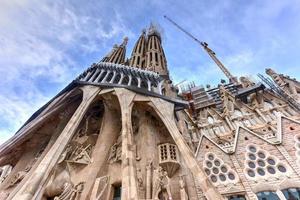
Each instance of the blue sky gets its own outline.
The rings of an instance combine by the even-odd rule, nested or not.
[[[0,0],[0,143],[10,137],[28,118],[35,111],[45,103],[92,63],[100,60],[111,48],[116,43],[120,43],[125,36],[130,37],[126,55],[130,55],[132,47],[143,29],[152,21],[162,28],[163,44],[167,58],[170,72],[175,83],[185,79],[204,85],[208,83],[215,86],[224,76],[207,55],[198,45],[164,19],[162,15],[168,15],[202,41],[206,41],[222,61],[231,71],[235,76],[246,75],[255,78],[256,73],[263,73],[266,67],[272,67],[278,72],[288,74],[299,79],[300,51],[300,0],[254,0],[250,1],[240,0],[196,0],[188,1],[176,0],[172,1],[160,0],[147,1],[87,0]]]

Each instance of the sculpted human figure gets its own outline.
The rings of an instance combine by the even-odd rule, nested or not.
[[[29,164],[25,167],[25,169],[18,172],[17,172],[11,180],[8,186],[8,188],[13,186],[18,183],[22,181],[20,180],[24,180],[23,179],[30,170],[32,166],[33,165]]]
[[[58,163],[61,163],[65,160],[67,160],[72,150],[72,146],[70,145],[69,144],[63,153],[62,153],[59,159]]]
[[[117,140],[117,142],[113,144],[113,145],[110,149],[109,155],[108,159],[109,163],[113,163],[121,160],[122,148],[122,144],[121,146],[122,140],[121,135],[120,135]]]
[[[170,180],[166,172],[160,165],[156,171],[155,169],[154,175],[154,179],[153,184],[154,182],[153,189],[153,195],[154,200],[160,200],[159,195],[163,195],[163,198],[166,200],[172,200],[171,192],[170,187]]]
[[[72,183],[66,182],[64,185],[64,189],[62,193],[58,196],[55,197],[54,200],[74,200],[78,199],[80,193],[82,192],[83,188],[83,182],[80,183],[74,186],[73,185]]]
[[[139,189],[142,190],[144,189],[143,183],[142,170],[139,168],[137,168],[137,180]]]
[[[188,200],[188,196],[185,190],[185,184],[183,176],[180,176],[179,182],[180,190],[180,194],[181,200]]]
[[[87,164],[91,163],[90,151],[89,151],[91,147],[91,145],[87,145],[85,148],[81,147],[78,148],[76,152],[74,157],[71,159],[75,162],[78,162]]]
[[[12,169],[12,166],[10,165],[6,165],[1,168],[0,169],[0,184],[5,180],[10,173]]]

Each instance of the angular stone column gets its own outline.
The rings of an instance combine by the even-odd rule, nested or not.
[[[136,180],[135,157],[133,139],[133,135],[131,119],[131,114],[133,103],[133,99],[136,94],[126,89],[120,88],[115,88],[116,93],[120,104],[121,109],[122,129],[122,186],[122,200],[138,200],[137,184]]]
[[[86,181],[83,192],[82,191],[81,198],[84,199],[89,199],[89,194],[91,191],[100,169],[101,169],[106,165],[108,161],[107,160],[109,152],[111,147],[117,139],[120,132],[120,126],[118,126],[119,121],[120,117],[117,112],[116,112],[110,108],[109,107],[109,106],[104,103],[105,108],[104,113],[104,114],[99,134],[94,150],[92,154],[93,162],[90,164],[85,177],[84,178]]]
[[[100,88],[91,86],[85,86],[82,88],[83,92],[83,99],[81,103],[55,142],[51,148],[44,157],[33,173],[32,173],[28,179],[19,190],[14,197],[10,197],[9,199],[18,200],[32,200],[34,196],[42,187],[46,181],[53,168],[57,162],[61,154],[75,133],[76,130],[81,121],[90,105],[100,91]]]
[[[198,182],[205,196],[209,200],[222,200],[224,199],[218,191],[214,187],[209,181],[206,177],[205,173],[203,171],[199,166],[196,159],[178,129],[174,120],[174,106],[173,104],[158,98],[150,97],[151,101],[150,105],[152,106],[168,130],[170,134],[175,142],[182,156],[182,157],[194,176],[199,182]]]

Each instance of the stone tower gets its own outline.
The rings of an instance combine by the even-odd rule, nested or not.
[[[146,55],[146,49],[147,45],[146,40],[146,30],[143,30],[141,35],[136,43],[132,52],[131,58],[130,61],[130,66],[142,69],[145,69]]]
[[[239,200],[299,199],[300,177],[300,129],[298,100],[299,96],[297,81],[269,70],[267,72],[274,81],[269,89],[264,84],[254,82],[246,77],[241,77],[239,81],[227,83],[223,82],[216,87],[206,89],[192,84],[188,89],[182,88],[180,94],[170,79],[160,34],[152,24],[147,31],[143,31],[135,45],[130,60],[126,59],[126,37],[121,45],[116,45],[99,63],[94,63],[51,100],[36,112],[29,119],[12,138],[0,146],[0,200],[121,200],[220,200],[224,199]]]

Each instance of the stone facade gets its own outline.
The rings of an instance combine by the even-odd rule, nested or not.
[[[299,199],[300,177],[300,127],[298,106],[300,85],[297,81],[268,69],[267,72],[274,81],[277,90],[268,89],[262,83],[255,83],[244,77],[237,81],[221,84],[216,88],[205,89],[194,85],[187,90],[179,92],[169,79],[167,64],[158,31],[151,25],[148,31],[143,31],[134,48],[130,59],[125,59],[127,37],[121,45],[115,45],[112,51],[99,62],[94,64],[77,78],[49,102],[35,113],[12,138],[0,146],[0,199],[15,200],[88,200],[207,200],[227,199],[234,200],[281,199]]]

